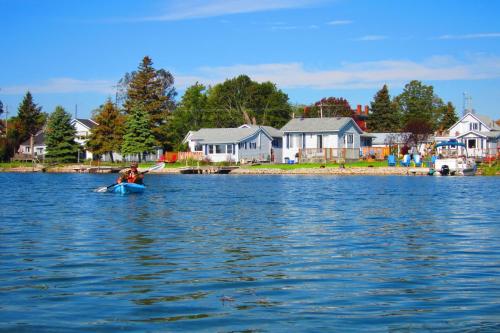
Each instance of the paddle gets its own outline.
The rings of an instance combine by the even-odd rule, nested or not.
[[[149,172],[152,171],[160,169],[164,167],[165,163],[160,163],[142,172],[140,172],[140,174],[144,174]],[[96,192],[107,192],[109,188],[110,188],[118,184],[119,183],[113,183],[112,185],[100,187],[94,190]]]

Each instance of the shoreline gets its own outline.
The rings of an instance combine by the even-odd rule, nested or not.
[[[408,167],[354,167],[340,168],[327,167],[325,168],[301,168],[286,170],[275,168],[256,168],[252,169],[244,168],[239,168],[232,171],[228,174],[239,175],[336,175],[347,176],[358,175],[381,176],[397,175],[404,176],[427,175],[430,168],[420,167],[416,168]],[[88,172],[82,172],[82,167],[79,165],[68,165],[70,166],[48,168],[44,168],[40,166],[30,167],[0,168],[0,172],[5,173],[34,173],[38,172],[57,173],[90,173]],[[177,174],[181,175],[180,168],[166,168],[152,171],[149,174]],[[103,169],[96,173],[111,173],[109,170]],[[481,176],[480,169],[476,175]]]

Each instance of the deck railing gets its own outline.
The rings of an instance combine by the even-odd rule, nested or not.
[[[299,149],[299,162],[303,163],[310,162],[335,162],[349,160],[358,160],[360,157],[360,148],[305,148],[303,149]]]

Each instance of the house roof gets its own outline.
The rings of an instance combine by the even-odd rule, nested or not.
[[[274,138],[279,137],[279,138],[283,137],[283,133],[282,131],[270,126],[256,125],[251,125],[245,124],[239,127],[240,128],[249,127],[253,128],[257,128],[259,127],[263,129],[272,137]]]
[[[361,133],[363,132],[351,117],[336,117],[334,118],[294,118],[289,121],[285,126],[281,128],[281,131],[286,132],[335,132],[340,131],[344,127],[350,122],[352,121]]]
[[[463,116],[453,125],[449,128],[450,130],[458,124],[462,122],[464,118],[468,116],[469,115],[475,118],[488,127],[490,130],[495,131],[500,131],[500,126],[497,125],[490,117],[483,115],[468,112],[468,113]]]
[[[203,128],[197,131],[193,132],[189,138],[189,140],[194,141],[199,141],[204,144],[217,144],[234,143],[238,143],[256,134],[260,131],[266,134],[261,128],[256,126],[257,127],[230,128]],[[268,138],[272,139],[271,137]]]
[[[397,144],[404,143],[403,136],[402,134],[407,134],[405,133],[399,133],[395,132],[397,133],[371,133],[374,137],[372,141],[373,146],[374,145],[387,145],[389,142],[389,138],[393,138],[394,139],[394,143]]]
[[[45,145],[45,141],[44,143],[45,137],[44,132],[41,130],[34,135],[33,141],[33,145],[36,146],[41,146]],[[23,146],[30,146],[30,139],[28,139],[21,144]]]
[[[81,123],[83,125],[90,129],[91,129],[98,125],[96,122],[91,119],[85,119],[80,118],[76,119],[73,119],[73,121],[77,121]]]

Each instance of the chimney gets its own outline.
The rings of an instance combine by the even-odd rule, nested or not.
[[[361,113],[362,109],[362,107],[359,103],[357,106],[357,109],[356,114],[360,115],[362,112]]]
[[[369,112],[369,108],[366,104],[365,106],[365,113],[367,116]]]

